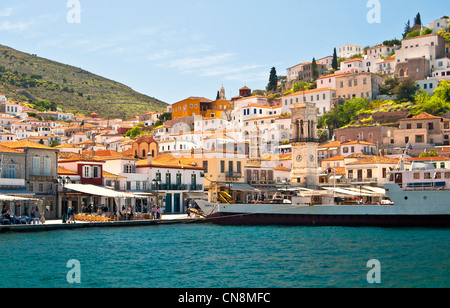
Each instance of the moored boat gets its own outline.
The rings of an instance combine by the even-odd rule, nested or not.
[[[341,196],[337,190],[317,191],[310,191],[311,200],[305,202],[305,196],[293,199],[291,204],[278,203],[248,204],[229,204],[211,203],[204,201],[196,202],[212,223],[231,225],[305,225],[328,226],[429,226],[450,227],[450,169],[437,169],[431,164],[413,164],[409,170],[401,170],[391,171],[389,175],[389,183],[385,185],[386,199],[370,203],[353,202]]]

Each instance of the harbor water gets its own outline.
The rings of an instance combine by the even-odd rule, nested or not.
[[[289,288],[316,287],[450,287],[450,230],[427,228],[372,228],[248,226],[242,227],[220,226],[210,224],[190,225],[155,226],[112,229],[90,229],[18,234],[0,234],[0,261],[2,265],[2,277],[0,287],[95,288]],[[368,260],[379,260],[380,284],[368,283],[367,275],[371,269],[368,265]],[[71,268],[67,263],[71,260],[78,260],[80,283],[69,283],[68,274]]]

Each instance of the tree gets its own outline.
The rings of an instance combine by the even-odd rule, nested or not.
[[[318,68],[315,58],[313,58],[311,66],[312,72],[312,76],[315,81],[319,76]]]
[[[332,62],[332,68],[335,70],[339,69],[338,68],[338,61],[336,49],[335,47],[334,50]]]
[[[410,20],[408,20],[408,21],[405,25],[403,36],[403,38],[407,38],[406,37],[411,30]]]
[[[397,96],[397,100],[402,101],[412,101],[415,93],[416,93],[417,89],[417,87],[415,81],[410,77],[400,82],[399,84],[393,91]]]
[[[274,91],[277,89],[278,83],[278,79],[275,66],[274,68],[273,66],[270,73],[269,82],[266,89],[268,90],[266,91]]]
[[[418,12],[414,20],[414,25],[419,25],[421,26],[422,24],[420,12],[419,14]]]
[[[166,113],[161,114],[157,121],[156,122],[154,126],[156,127],[160,126],[165,122],[171,120],[172,120],[172,113],[168,112],[164,112]]]

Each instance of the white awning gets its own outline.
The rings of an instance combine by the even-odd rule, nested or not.
[[[364,186],[363,188],[367,190],[373,191],[374,192],[378,194],[386,195],[386,190],[382,188],[376,187]]]
[[[346,189],[336,188],[323,188],[325,189],[333,191],[337,193],[338,193],[355,196],[373,196],[373,194],[364,193],[363,191],[359,192],[358,190],[358,192]]]
[[[198,192],[189,192],[185,193],[187,196],[189,198],[194,200],[199,199],[207,200],[208,199],[208,195],[204,194],[206,193]]]
[[[26,198],[14,196],[8,195],[0,195],[0,201],[38,201],[39,199],[30,198]]]
[[[120,192],[98,186],[85,184],[67,184],[64,188],[68,189],[88,194],[93,195],[108,197],[115,198],[139,198],[139,196],[137,196],[132,193]]]

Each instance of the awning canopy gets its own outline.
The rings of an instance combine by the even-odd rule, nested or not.
[[[188,198],[196,200],[194,199],[201,199],[206,200],[208,199],[208,195],[204,194],[206,193],[196,192],[186,192],[188,193],[184,193],[186,194]]]
[[[68,184],[64,186],[67,189],[76,191],[81,192],[86,194],[115,198],[140,198],[143,196],[138,196],[132,193],[120,192],[98,186],[85,184]]]
[[[353,191],[348,189],[334,188],[324,188],[324,189],[347,195],[358,196],[374,196],[374,194],[365,192],[363,191]]]
[[[243,191],[254,191],[259,190],[255,188],[248,184],[242,183],[233,183],[231,187],[232,190]]]
[[[27,198],[15,196],[10,195],[6,195],[0,194],[0,201],[37,201],[40,199]]]

